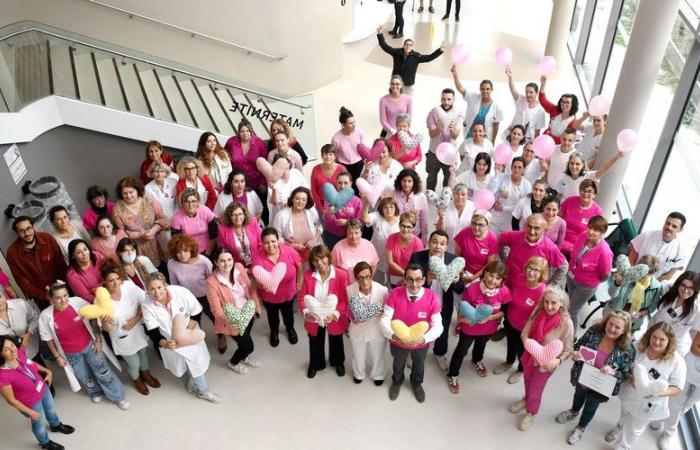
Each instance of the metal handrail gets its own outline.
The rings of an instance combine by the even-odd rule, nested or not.
[[[87,0],[88,2],[126,14],[131,18],[136,17],[160,25],[186,32],[193,37],[197,36],[239,49],[251,54],[278,61],[283,59],[288,55],[274,55],[267,53],[225,40],[206,34],[163,21],[112,5],[93,0]]]
[[[263,93],[247,88],[238,86],[234,84],[211,77],[198,74],[185,70],[171,67],[160,63],[136,56],[130,55],[119,51],[94,44],[72,37],[68,37],[36,27],[31,27],[25,29],[13,32],[6,35],[0,36],[0,42],[25,33],[36,32],[70,42],[75,43],[103,52],[120,56],[121,57],[137,61],[166,70],[182,74],[232,88],[238,90],[248,92],[255,95],[269,98],[276,101],[304,109],[310,109],[311,105],[304,105],[294,102],[272,95]]]

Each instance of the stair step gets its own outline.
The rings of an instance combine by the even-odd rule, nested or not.
[[[197,121],[199,128],[204,130],[215,131],[215,128],[192,82],[191,79],[176,75],[176,79],[182,91],[185,100]]]
[[[170,121],[174,120],[171,114],[165,99],[162,93],[154,72],[152,68],[140,68],[139,74],[149,102],[153,112],[153,117],[163,120]]]
[[[51,45],[51,66],[54,94],[71,98],[76,98],[74,76],[70,56],[70,47],[66,45]]]
[[[124,86],[124,89],[129,106],[131,112],[147,116],[151,116],[142,90],[136,74],[135,65],[131,63],[123,63],[118,59],[117,65],[121,80]]]
[[[95,69],[92,58],[92,53],[83,49],[79,48],[73,52],[75,71],[77,77],[79,94],[80,100],[97,104],[102,104],[102,100],[100,94]]]
[[[234,131],[238,126],[243,117],[241,114],[239,108],[232,112],[233,104],[232,96],[229,89],[223,87],[219,87],[215,89],[216,94],[220,101],[223,105],[227,115],[231,120],[234,126]]]
[[[220,103],[218,98],[214,93],[210,84],[206,84],[197,86],[202,98],[214,120],[220,133],[231,136],[234,133],[233,126],[224,110],[225,106],[224,104]]]
[[[165,73],[165,71],[158,71],[161,84],[175,116],[177,123],[190,126],[197,127],[196,123],[194,122],[181,93],[171,73]]]
[[[97,63],[97,67],[105,100],[105,105],[122,110],[127,110],[126,105],[117,74],[113,58],[106,55],[101,55],[95,54],[98,59]]]

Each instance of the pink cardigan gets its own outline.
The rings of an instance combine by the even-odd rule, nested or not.
[[[576,282],[589,287],[596,287],[609,276],[612,268],[613,254],[607,242],[602,238],[597,245],[591,249],[577,261],[578,255],[587,242],[587,237],[584,232],[574,244],[569,257],[569,266]]]
[[[218,245],[231,251],[235,262],[243,264],[243,260],[236,247],[233,227],[221,223],[218,226]],[[261,229],[258,220],[253,217],[250,222],[245,228],[246,235],[250,243],[251,261],[257,253],[262,250]]]
[[[229,326],[223,311],[224,304],[234,304],[234,298],[233,293],[229,287],[221,283],[218,279],[215,272],[206,280],[206,286],[207,296],[211,311],[214,316],[214,329],[217,334],[237,335],[245,332],[245,330],[236,330]],[[245,292],[246,298],[251,299],[258,303],[256,291],[253,287],[246,270],[241,264],[235,263],[234,270],[239,270],[239,275],[233,282],[240,283],[243,287]]]
[[[348,303],[346,288],[348,284],[348,280],[344,270],[334,267],[335,271],[335,277],[329,282],[329,294],[333,294],[337,296],[338,302],[336,309],[340,316],[338,320],[333,321],[327,325],[329,335],[341,335],[347,328],[349,323],[347,307]],[[304,298],[306,295],[315,296],[316,280],[312,275],[313,270],[306,270],[303,275],[303,280],[301,292],[299,298],[299,308],[302,312],[306,308]],[[304,325],[310,336],[317,336],[319,325],[305,320]]]

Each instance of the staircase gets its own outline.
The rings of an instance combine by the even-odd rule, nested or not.
[[[254,91],[228,82],[196,74],[192,71],[176,68],[119,50],[108,49],[103,46],[62,36],[55,32],[33,28],[0,38],[0,112],[16,112],[35,100],[52,95],[66,97],[186,126],[228,135],[234,134],[240,121],[246,119],[251,122],[255,131],[265,139],[272,118],[283,117],[294,128],[294,124],[306,126],[303,134],[313,134],[313,116],[311,106]],[[309,141],[306,148],[313,149],[313,143]]]

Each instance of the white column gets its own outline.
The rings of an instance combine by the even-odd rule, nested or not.
[[[615,92],[605,131],[596,160],[599,164],[609,160],[617,151],[616,136],[623,129],[632,129],[638,132],[659,70],[678,12],[680,0],[640,0],[638,6],[622,67]],[[611,171],[602,180],[597,201],[608,216],[613,211],[626,169],[630,160],[629,156],[619,161]],[[647,175],[640,172],[639,177],[643,178]],[[634,150],[630,157],[635,157]]]
[[[569,59],[566,54],[567,50],[567,42],[573,13],[575,4],[575,0],[553,0],[553,5],[544,55],[554,56],[559,61],[564,61]]]

